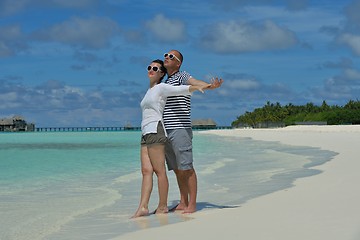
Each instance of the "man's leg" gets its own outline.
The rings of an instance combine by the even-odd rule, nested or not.
[[[177,170],[175,171],[177,178],[178,184],[180,191],[180,199],[181,197],[180,203],[177,207],[176,210],[184,210],[184,213],[192,213],[196,211],[197,188],[197,178],[196,173],[194,169],[189,169],[191,170]]]
[[[188,192],[189,200],[187,207],[187,208],[184,209],[184,213],[192,213],[196,211],[196,207],[197,189],[197,176],[194,168],[190,170],[186,170],[186,176]]]
[[[196,210],[197,180],[195,170],[193,169],[192,142],[192,129],[175,129],[177,130],[168,131],[169,146],[168,144],[166,153],[167,161],[169,169],[175,172],[180,193],[180,202],[176,209],[177,210],[183,210],[189,213],[197,211]]]
[[[185,210],[187,207],[189,202],[188,199],[188,194],[189,192],[186,179],[185,172],[180,170],[174,170],[174,172],[175,172],[178,185],[180,194],[180,202],[176,208],[176,210]]]

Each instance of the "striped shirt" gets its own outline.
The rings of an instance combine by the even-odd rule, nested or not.
[[[165,129],[168,130],[187,128],[191,128],[191,95],[182,95],[180,96],[169,96],[164,109],[163,118]],[[190,74],[184,71],[180,71],[168,77],[165,83],[176,86],[183,85],[187,85],[188,80],[192,77]]]

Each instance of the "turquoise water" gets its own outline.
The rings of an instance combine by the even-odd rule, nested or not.
[[[191,219],[191,215],[186,217],[179,214],[169,214],[164,218],[160,219],[154,215],[136,220],[128,220],[137,208],[140,192],[141,176],[139,158],[139,146],[140,132],[78,132],[4,133],[0,134],[0,239],[110,239],[119,235],[146,227],[151,227],[174,223]],[[292,147],[272,142],[255,141],[240,137],[221,137],[194,132],[194,146],[195,166],[198,177],[198,210],[203,211],[213,208],[237,207],[252,198],[292,186],[294,179],[313,175],[321,172],[309,168],[330,160],[336,153],[308,147]],[[169,207],[178,201],[178,190],[173,173],[169,172],[170,189],[169,196]],[[149,207],[155,209],[157,202],[156,181]]]

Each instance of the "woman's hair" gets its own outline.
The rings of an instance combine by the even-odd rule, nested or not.
[[[160,70],[165,74],[159,79],[158,83],[160,83],[163,79],[164,77],[167,73],[167,71],[165,67],[164,66],[164,62],[162,60],[158,59],[154,60],[151,62],[156,63],[160,64]]]

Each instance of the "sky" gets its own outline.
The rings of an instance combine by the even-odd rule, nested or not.
[[[0,119],[20,115],[28,122],[36,123],[36,127],[115,126],[140,126],[141,118],[140,101],[149,87],[146,68],[153,59],[163,59],[163,54],[173,49],[179,50],[185,57],[181,68],[197,79],[209,82],[214,77],[220,77],[225,81],[220,88],[203,93],[195,92],[192,98],[192,119],[212,119],[220,126],[228,126],[241,115],[263,106],[269,101],[273,103],[301,105],[309,102],[320,106],[324,100],[330,105],[342,106],[350,100],[359,100],[360,90],[360,0],[190,0],[176,1],[156,0],[150,1],[138,0],[0,0]]]

